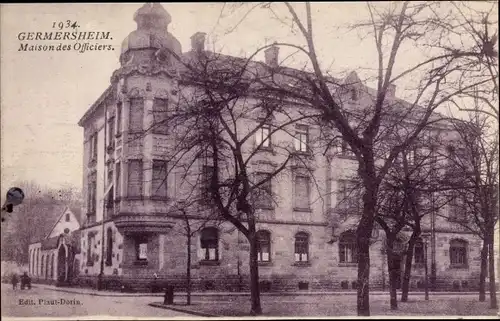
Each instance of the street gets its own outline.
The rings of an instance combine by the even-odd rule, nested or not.
[[[146,305],[155,300],[150,297],[109,297],[80,294],[67,293],[40,288],[33,288],[30,290],[13,290],[11,285],[1,283],[2,296],[1,301],[2,317],[67,317],[90,316],[136,317],[159,317],[163,318],[188,317],[192,317],[191,315],[164,309],[156,308]]]

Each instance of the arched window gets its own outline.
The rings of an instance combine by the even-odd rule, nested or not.
[[[343,233],[340,237],[339,244],[339,263],[357,263],[357,251],[356,236],[352,231],[348,231]]]
[[[31,274],[32,272],[31,273],[32,267],[32,250],[29,250],[28,263],[28,273]]]
[[[113,229],[109,228],[107,230],[107,239],[106,256],[106,260],[105,262],[107,266],[111,266],[112,264],[113,245],[113,239],[112,230]]]
[[[307,233],[303,232],[298,232],[295,236],[295,261],[298,262],[307,262],[309,258],[308,252],[309,238]]]
[[[263,262],[269,262],[270,260],[270,232],[262,230],[261,230],[256,233],[257,241],[257,249],[258,261]]]
[[[46,266],[44,275],[45,279],[48,279],[49,277],[49,273],[50,269],[49,266],[50,262],[49,260],[50,258],[50,254],[47,254],[46,257],[45,268]]]
[[[52,278],[54,277],[55,261],[55,257],[53,253],[51,256],[51,266],[50,277]]]
[[[414,247],[414,263],[417,264],[423,264],[425,263],[424,250],[424,245],[421,239],[418,239],[415,244]]]
[[[463,267],[467,265],[467,243],[465,240],[455,239],[450,241],[450,263],[452,266],[459,267]]]
[[[41,263],[40,276],[43,276],[44,275],[44,271],[45,265],[44,266],[45,261],[45,257],[43,254],[41,257]]]
[[[201,232],[200,240],[202,253],[202,260],[211,261],[219,261],[219,255],[218,244],[219,242],[218,229],[211,227],[207,228],[204,228]]]
[[[36,257],[35,255],[36,261],[35,268],[35,272],[34,274],[38,276],[39,272],[39,249],[36,249]]]

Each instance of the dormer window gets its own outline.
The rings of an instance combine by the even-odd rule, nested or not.
[[[352,101],[357,101],[358,99],[358,92],[356,88],[351,88],[350,91],[350,97]]]

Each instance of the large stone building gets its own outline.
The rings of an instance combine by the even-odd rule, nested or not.
[[[85,202],[81,230],[81,256],[78,280],[80,284],[95,285],[100,274],[107,288],[122,287],[146,288],[155,277],[184,286],[186,276],[186,236],[182,234],[183,219],[167,213],[168,201],[175,197],[176,178],[169,176],[164,189],[158,181],[166,166],[163,155],[168,149],[168,134],[160,129],[146,132],[153,122],[152,111],[177,101],[179,93],[179,70],[172,61],[158,59],[158,50],[166,46],[181,57],[203,48],[203,33],[196,33],[192,38],[192,49],[183,53],[180,43],[167,29],[172,18],[160,4],[147,4],[140,8],[133,17],[138,26],[122,43],[120,62],[122,66],[112,75],[111,84],[83,116],[79,123],[84,129],[84,174],[83,181]],[[297,175],[272,183],[272,187],[282,199],[271,209],[263,209],[266,214],[257,224],[260,238],[259,269],[261,280],[273,289],[289,290],[302,289],[353,289],[357,278],[356,241],[352,230],[357,217],[331,224],[339,194],[345,193],[345,182],[356,169],[356,162],[350,155],[342,154],[330,158],[319,154],[313,158],[315,181],[322,186],[317,190],[311,187],[311,180]],[[237,230],[227,223],[207,227],[194,235],[191,244],[193,285],[199,289],[233,290],[248,288],[248,244]],[[480,241],[458,225],[439,215],[429,215],[424,218],[424,231],[431,232],[428,261],[437,288],[453,287],[457,289],[476,287],[479,271]],[[388,282],[383,233],[377,229],[374,234],[371,249],[371,284],[376,288],[386,287]],[[412,287],[419,287],[424,283],[423,244],[419,243],[415,251]],[[265,65],[276,61],[279,50],[272,48],[267,51]],[[310,202],[319,196],[320,191],[331,191],[323,196],[326,202]],[[315,136],[318,132],[313,126],[299,134]],[[351,72],[347,80],[352,81],[357,75]],[[404,232],[401,238],[402,246],[406,237]],[[397,99],[393,90],[390,99]],[[401,255],[401,268],[405,260]]]

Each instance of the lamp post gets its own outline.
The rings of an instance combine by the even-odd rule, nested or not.
[[[429,234],[427,233],[425,233],[420,236],[422,237],[424,244],[424,256],[425,280],[425,300],[429,300],[428,272],[428,254],[427,256],[428,250],[428,240]]]

